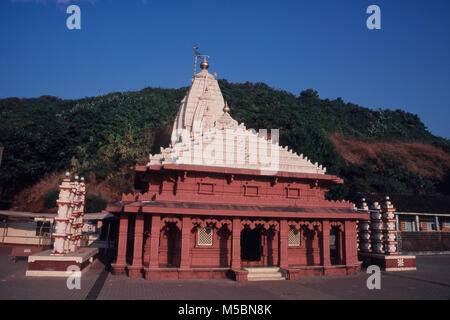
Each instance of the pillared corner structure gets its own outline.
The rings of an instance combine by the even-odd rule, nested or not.
[[[135,167],[135,181],[141,192],[133,194],[123,194],[121,202],[109,205],[107,210],[120,215],[120,221],[116,262],[112,266],[115,273],[127,273],[131,277],[143,277],[150,279],[232,278],[238,281],[250,280],[249,270],[276,269],[287,279],[296,279],[305,275],[354,274],[361,268],[357,250],[357,222],[369,219],[368,212],[357,211],[351,202],[325,200],[325,193],[332,185],[342,183],[342,179],[326,173],[326,168],[312,163],[305,157],[278,145],[273,133],[269,139],[248,130],[230,116],[228,105],[224,102],[217,80],[207,71],[209,64],[204,61],[200,72],[194,76],[190,91],[182,101],[174,124],[171,145],[156,155],[151,155],[149,164]],[[261,154],[270,149],[270,154],[263,162]]]
[[[407,271],[416,270],[416,255],[399,255],[398,248],[396,222],[394,213],[395,209],[389,198],[390,197],[386,197],[386,201],[380,205],[378,202],[372,203],[370,210],[363,197],[360,209],[364,211],[370,211],[370,220],[359,221],[358,228],[359,251],[358,256],[362,261],[364,266],[377,265],[385,271]]]
[[[98,248],[88,247],[83,247],[83,219],[85,208],[85,203],[86,187],[83,176],[78,182],[78,175],[71,183],[70,173],[66,172],[66,177],[59,186],[59,196],[57,201],[58,209],[57,217],[55,217],[55,232],[51,234],[54,240],[52,249],[47,250],[33,254],[28,257],[28,268],[26,272],[26,276],[51,277],[67,277],[69,273],[78,271],[82,274],[88,270],[98,255]]]

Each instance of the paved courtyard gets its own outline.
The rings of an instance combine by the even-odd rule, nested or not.
[[[81,289],[68,290],[66,284],[66,279],[49,277],[43,278],[35,278],[25,277],[27,263],[25,259],[21,259],[16,263],[9,260],[8,255],[11,249],[7,247],[0,247],[0,300],[11,299],[133,299],[190,299],[195,300],[224,299],[239,300],[248,299],[252,300],[307,299],[450,299],[450,255],[417,256],[417,271],[395,272],[382,272],[380,290],[369,290],[366,286],[366,282],[369,275],[364,272],[351,276],[306,277],[300,280],[288,281],[236,282],[229,280],[180,280],[150,281],[142,279],[131,279],[125,276],[113,275],[105,270],[105,266],[98,260],[91,269],[83,275],[81,282]]]

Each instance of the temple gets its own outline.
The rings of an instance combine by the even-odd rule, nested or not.
[[[369,213],[356,210],[351,202],[325,200],[325,194],[332,185],[344,183],[342,179],[326,173],[326,168],[278,144],[278,131],[250,130],[229,115],[230,108],[224,100],[217,80],[208,72],[209,64],[205,57],[201,65],[201,71],[194,75],[189,92],[181,102],[173,127],[170,145],[155,155],[150,155],[148,164],[135,167],[135,183],[140,192],[133,194],[123,194],[120,202],[108,206],[107,211],[120,215],[116,262],[112,266],[115,273],[126,273],[131,277],[154,279],[231,278],[238,281],[280,279],[296,279],[305,275],[353,274],[362,268],[358,258],[357,225],[369,219]]]

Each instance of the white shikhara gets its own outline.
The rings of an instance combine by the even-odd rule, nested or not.
[[[246,169],[260,170],[274,173],[279,171],[300,173],[325,174],[327,169],[316,163],[314,165],[307,157],[298,154],[287,148],[279,145],[279,129],[272,129],[269,136],[267,130],[260,130],[257,134],[255,130],[247,129],[243,123],[239,124],[229,113],[229,108],[223,97],[217,80],[205,68],[193,77],[191,88],[188,93],[182,100],[173,126],[170,147],[160,149],[160,154],[150,155],[147,166],[153,165],[176,164],[187,164]]]

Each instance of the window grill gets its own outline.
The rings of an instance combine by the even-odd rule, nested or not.
[[[294,247],[295,246],[300,246],[300,230],[290,229],[288,233],[288,246]]]
[[[199,228],[198,230],[198,234],[197,236],[198,240],[197,242],[199,246],[212,246],[213,244],[213,232],[212,228],[208,227],[204,227],[206,228]]]

